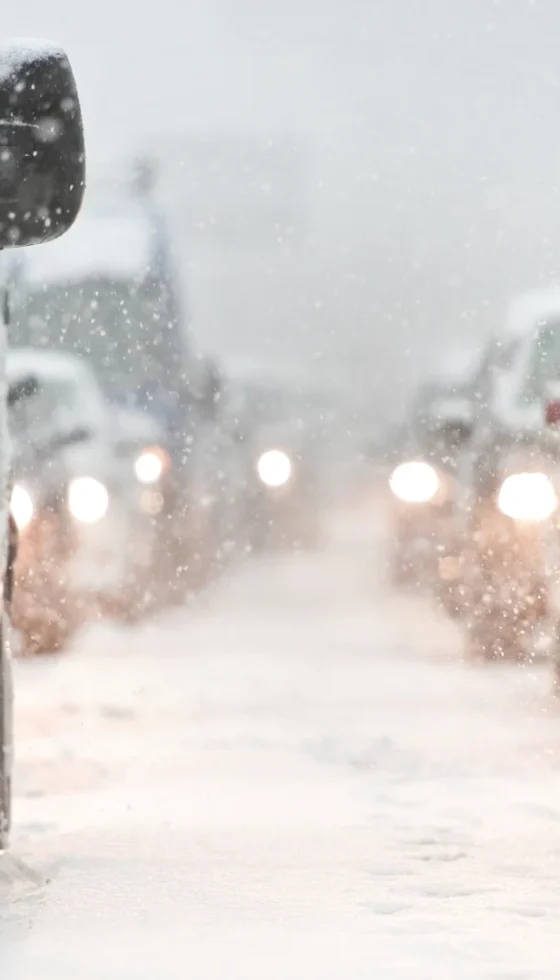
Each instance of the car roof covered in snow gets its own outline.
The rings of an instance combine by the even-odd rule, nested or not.
[[[9,350],[7,358],[7,376],[9,383],[34,373],[46,381],[80,381],[87,375],[88,379],[93,377],[89,367],[83,359],[76,355],[46,350],[38,350],[34,348],[17,348]]]
[[[554,286],[543,289],[535,289],[522,294],[515,298],[510,305],[506,322],[498,336],[505,339],[519,339],[535,330],[541,321],[552,319],[560,321],[560,286]]]
[[[150,216],[142,207],[132,201],[119,208],[114,207],[110,201],[106,207],[98,202],[81,213],[74,225],[65,235],[38,248],[25,249],[21,264],[21,277],[27,285],[62,283],[73,283],[86,280],[106,278],[142,281],[146,278],[153,264],[155,251],[154,232]]]
[[[454,388],[465,388],[471,383],[479,370],[485,347],[484,343],[479,343],[475,346],[463,347],[454,347],[447,351],[439,364],[429,377],[429,382],[439,389],[450,391]]]

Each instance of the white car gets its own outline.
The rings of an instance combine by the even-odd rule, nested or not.
[[[14,624],[22,635],[24,646],[29,651],[50,651],[63,647],[76,628],[97,612],[104,602],[117,601],[126,593],[130,569],[128,544],[132,536],[130,498],[134,475],[125,473],[115,451],[111,414],[88,363],[73,355],[28,349],[10,351],[7,364],[13,457],[12,514],[19,531],[19,551],[16,566],[16,586],[12,615]]]

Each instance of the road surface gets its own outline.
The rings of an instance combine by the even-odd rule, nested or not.
[[[226,577],[191,609],[135,631],[99,628],[82,638],[73,656],[18,664],[16,826],[13,851],[0,862],[0,975],[4,980],[369,980],[556,980],[560,974],[560,715],[543,668],[481,667],[462,662],[459,636],[424,601],[394,596],[383,580],[383,541],[374,521],[338,521],[324,554],[256,560]]]

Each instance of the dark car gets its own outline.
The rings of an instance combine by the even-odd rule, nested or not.
[[[323,504],[319,445],[316,426],[307,417],[307,398],[280,381],[254,377],[234,380],[236,394],[229,412],[244,461],[245,502],[244,507],[247,538],[256,550],[271,547],[287,547],[306,548],[318,546],[322,539],[322,524]]]
[[[521,322],[497,332],[488,345],[484,363],[480,409],[472,443],[469,495],[464,508],[464,568],[469,601],[464,623],[470,652],[488,659],[521,659],[534,656],[539,637],[559,616],[560,543],[558,533],[560,442],[553,417],[547,418],[547,404],[554,406],[560,374],[560,306],[558,302]]]
[[[435,590],[449,608],[457,601],[451,587],[452,556],[455,549],[456,524],[461,474],[461,460],[471,437],[473,420],[473,407],[469,391],[448,383],[431,384],[419,392],[409,425],[403,430],[400,442],[393,452],[393,466],[389,478],[393,524],[391,563],[392,580],[398,584],[421,584]]]

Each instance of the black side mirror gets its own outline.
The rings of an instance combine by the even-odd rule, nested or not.
[[[13,407],[21,401],[34,397],[38,392],[40,388],[40,384],[37,378],[33,375],[29,375],[9,385],[8,389],[7,402],[9,408]]]
[[[31,245],[56,238],[72,225],[80,209],[85,184],[85,154],[81,112],[72,69],[64,52],[48,42],[19,40],[0,44],[0,248]]]

